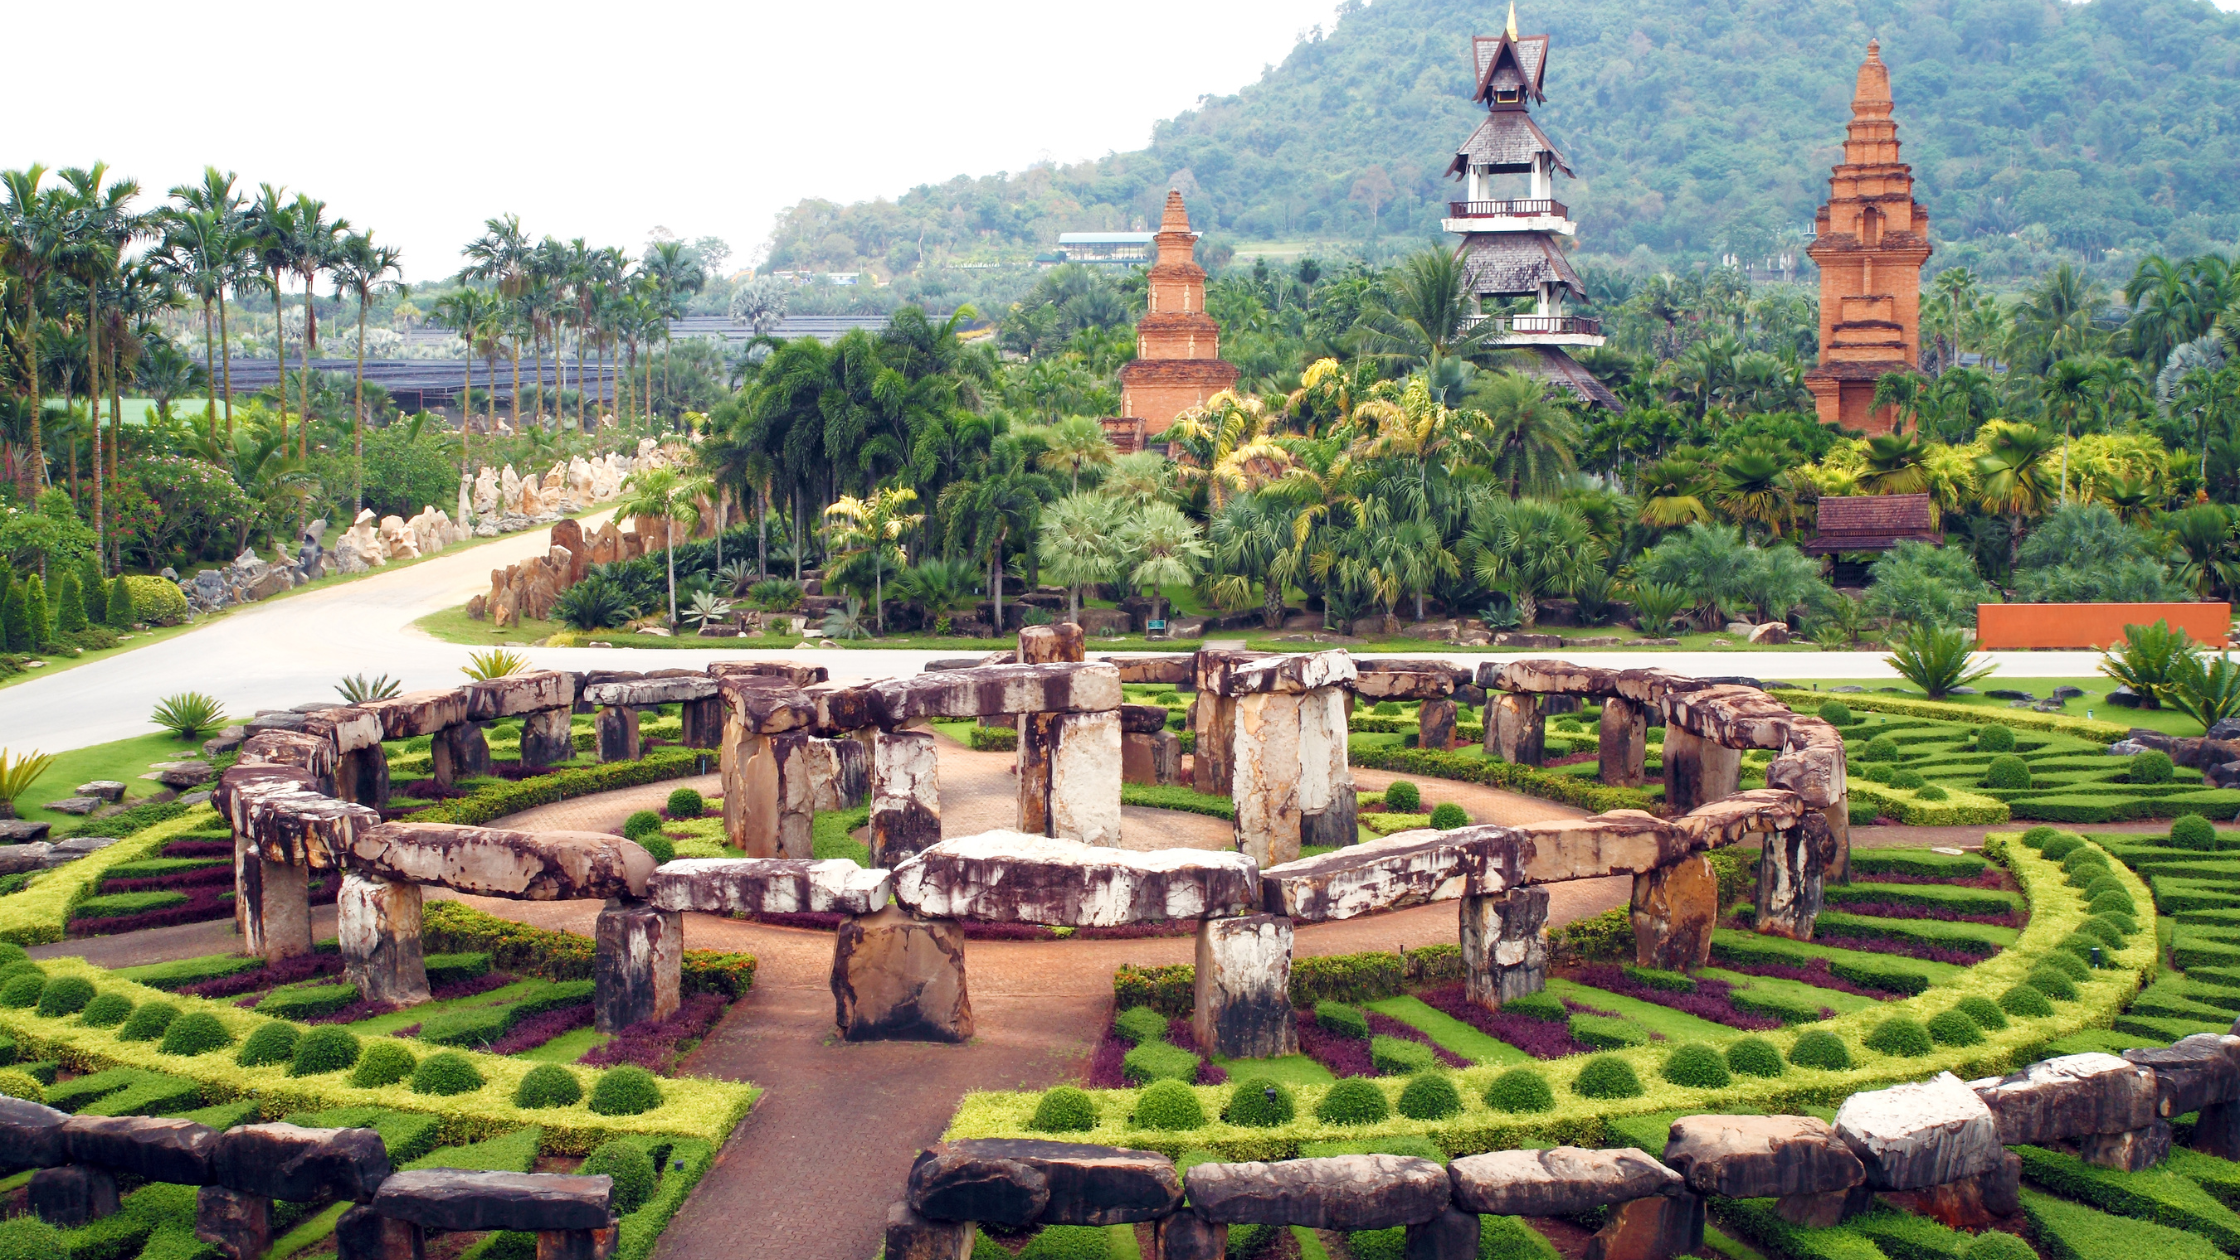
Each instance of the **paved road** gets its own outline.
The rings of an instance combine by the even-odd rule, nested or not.
[[[541,529],[398,570],[236,611],[201,630],[0,692],[0,746],[59,752],[153,731],[146,716],[160,697],[190,688],[217,695],[235,715],[332,696],[336,680],[351,673],[387,674],[413,689],[455,684],[471,650],[410,631],[411,622],[487,591],[491,571],[543,552],[549,536]],[[866,679],[918,671],[928,659],[956,654],[955,650],[748,650],[714,648],[669,650],[538,648],[526,652],[540,666],[571,669],[697,667],[711,660],[770,655],[825,664],[837,680]],[[1582,663],[1620,667],[1653,665],[1699,676],[1744,673],[1791,680],[1895,678],[1879,653],[1632,652],[1534,652]],[[2089,676],[2100,659],[2096,652],[1990,653],[2008,678]],[[1456,654],[1451,658],[1471,662],[1516,654]]]

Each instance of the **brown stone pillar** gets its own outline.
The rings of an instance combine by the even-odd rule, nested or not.
[[[1741,751],[1721,746],[1668,723],[1663,748],[1663,770],[1666,788],[1665,801],[1668,813],[1675,816],[1734,794],[1738,786]]]
[[[1465,896],[1460,900],[1460,941],[1465,971],[1466,997],[1478,1005],[1496,1009],[1502,1002],[1545,989],[1547,950],[1542,934],[1548,915],[1549,895],[1544,887],[1526,886],[1491,895]]]
[[[1681,1191],[1670,1195],[1655,1195],[1622,1203],[1611,1210],[1606,1225],[1588,1240],[1583,1260],[1665,1260],[1700,1249],[1704,1242],[1705,1212],[1702,1197]]]
[[[941,841],[936,740],[931,731],[877,731],[873,746],[871,805],[869,816],[872,865],[889,869],[908,857]]]
[[[336,795],[339,799],[377,809],[384,807],[389,795],[390,780],[387,758],[381,745],[340,754],[335,773]]]
[[[1645,779],[1645,749],[1646,715],[1643,706],[1623,697],[1614,695],[1604,698],[1599,726],[1599,771],[1601,782],[1608,786],[1641,787]]]
[[[1017,753],[1018,831],[1117,847],[1120,839],[1120,792],[1123,749],[1119,712],[1107,710],[1082,713],[1040,713],[1023,715]]]
[[[835,1001],[836,1025],[845,1041],[908,1040],[959,1043],[969,1040],[976,1031],[967,988],[962,931],[954,921],[920,919],[896,904],[882,910],[843,921],[836,934],[831,986]]]
[[[1545,719],[1539,694],[1501,692],[1490,695],[1486,711],[1485,750],[1487,754],[1515,764],[1537,766],[1544,763]]]
[[[602,762],[634,761],[642,757],[639,710],[628,706],[608,706],[600,709],[595,725],[598,759]]]
[[[1759,933],[1809,941],[1822,903],[1825,864],[1832,853],[1834,843],[1825,818],[1818,812],[1806,811],[1798,826],[1765,837],[1758,866],[1757,910],[1754,926]]]
[[[611,1033],[636,1023],[665,1018],[676,1010],[681,999],[682,913],[662,910],[647,903],[609,899],[597,918],[595,928],[595,1020],[598,1031]]]
[[[1261,914],[1201,920],[1197,933],[1193,1029],[1200,1048],[1231,1058],[1261,1058],[1298,1052],[1297,1028],[1288,990],[1293,944],[1292,922],[1288,918]]]
[[[423,1233],[418,1224],[377,1214],[370,1205],[360,1204],[349,1209],[337,1220],[335,1231],[338,1260],[422,1260],[424,1253]]]
[[[571,759],[575,755],[569,707],[533,711],[522,717],[521,762],[525,767],[540,768]]]
[[[268,861],[253,851],[241,856],[237,867],[237,923],[241,930],[243,953],[260,955],[270,963],[312,952],[311,914],[308,899],[308,867]]]
[[[737,752],[738,830],[730,832],[733,843],[751,858],[811,858],[813,854],[813,777],[808,742],[814,737],[802,732],[748,737]],[[726,830],[733,821],[732,787],[726,783]]]
[[[1634,875],[1630,917],[1636,941],[1636,962],[1643,967],[1669,971],[1693,971],[1708,963],[1718,911],[1717,875],[1707,857],[1693,853],[1674,864]]]
[[[217,1186],[203,1186],[197,1193],[195,1237],[214,1247],[228,1260],[258,1260],[270,1246],[270,1199]]]
[[[682,725],[681,741],[685,746],[711,749],[720,747],[727,708],[719,694],[705,698],[683,701],[680,706]]]
[[[337,900],[338,943],[345,962],[346,975],[364,1000],[413,1005],[430,998],[422,945],[422,890],[418,884],[344,872]]]
[[[120,1205],[115,1175],[107,1169],[89,1165],[65,1165],[40,1169],[33,1174],[27,1188],[27,1204],[33,1214],[56,1228],[74,1229],[115,1213]]]
[[[485,736],[479,724],[469,721],[441,728],[431,739],[432,776],[440,785],[448,787],[461,779],[488,775],[490,771],[490,756]]]
[[[1825,873],[1826,882],[1845,884],[1850,883],[1850,817],[1848,793],[1843,798],[1819,811],[1826,821],[1830,830],[1834,855]]]
[[[1070,622],[1050,625],[1024,627],[1019,631],[1017,660],[1021,664],[1079,663],[1085,661],[1085,635],[1081,626]]]
[[[1233,795],[1236,699],[1199,690],[1193,709],[1194,749],[1192,755],[1192,785],[1200,793],[1224,796]]]
[[[1454,748],[1456,740],[1456,703],[1450,699],[1426,699],[1421,702],[1419,712],[1419,749],[1445,751]]]
[[[970,1222],[929,1221],[913,1210],[907,1202],[897,1202],[890,1207],[886,1223],[884,1260],[967,1260],[975,1240],[976,1226]]]

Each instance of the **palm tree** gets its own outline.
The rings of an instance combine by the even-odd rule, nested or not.
[[[2069,440],[2079,413],[2091,409],[2098,375],[2095,362],[2069,356],[2054,363],[2040,383],[2040,391],[2049,414],[2059,416],[2063,422],[2061,471],[2059,487],[2059,501],[2066,504],[2068,493],[2067,469]]]
[[[1133,564],[1127,576],[1130,584],[1148,588],[1153,602],[1152,620],[1165,621],[1164,586],[1171,584],[1186,585],[1194,581],[1209,552],[1200,527],[1171,503],[1153,502],[1142,505],[1127,523],[1122,535],[1122,546]]]
[[[1551,396],[1544,382],[1519,373],[1491,372],[1472,390],[1468,400],[1478,411],[1465,422],[1484,452],[1486,465],[1505,483],[1509,497],[1551,494],[1563,479],[1575,470],[1575,453],[1582,443],[1582,429],[1568,408]]]
[[[387,277],[400,272],[401,251],[394,247],[374,245],[371,231],[361,234],[352,233],[342,240],[329,267],[338,290],[356,294],[359,310],[352,431],[353,435],[353,515],[363,508],[364,365],[367,316],[371,289]]]
[[[1916,371],[1883,372],[1877,379],[1870,407],[1871,412],[1888,407],[1897,413],[1893,432],[1902,432],[1909,428],[1917,429],[1920,407],[1924,394],[1924,378]]]
[[[520,424],[520,340],[514,320],[519,314],[517,303],[527,285],[533,267],[534,253],[521,229],[518,216],[510,214],[485,220],[485,232],[460,251],[469,261],[461,273],[464,278],[493,282],[501,295],[508,300],[509,336],[513,381],[512,408],[516,426]]]
[[[1361,316],[1357,329],[1363,350],[1374,356],[1432,368],[1446,358],[1473,358],[1487,348],[1489,338],[1499,331],[1499,320],[1479,319],[1473,312],[1466,267],[1457,253],[1435,246],[1409,257],[1388,276]]]
[[[1071,494],[1050,504],[1040,515],[1037,540],[1038,559],[1045,575],[1068,589],[1068,621],[1078,622],[1082,587],[1116,581],[1126,568],[1120,540],[1126,521],[1125,504],[1113,498],[1092,492]]]
[[[1084,469],[1108,467],[1117,454],[1097,420],[1082,416],[1068,416],[1049,426],[1044,436],[1049,448],[1037,459],[1038,466],[1051,473],[1064,472],[1069,476],[1069,489],[1078,493],[1080,475]]]
[[[462,473],[466,473],[471,417],[472,365],[475,351],[478,345],[494,356],[495,339],[503,326],[504,309],[499,300],[478,290],[462,287],[439,298],[433,305],[433,318],[455,331],[467,348],[464,364],[460,409]],[[494,385],[494,366],[486,378],[486,384]],[[491,403],[494,429],[494,398]]]
[[[108,183],[106,165],[100,162],[89,168],[66,168],[58,173],[68,189],[68,208],[73,223],[71,261],[66,273],[86,288],[89,374],[89,420],[93,440],[94,505],[93,518],[96,555],[103,555],[106,526],[105,484],[114,479],[117,447],[121,437],[121,399],[117,385],[119,346],[127,332],[118,321],[103,322],[101,307],[104,281],[123,289],[125,249],[145,229],[142,220],[127,209],[127,203],[140,192],[138,183],[129,179]],[[103,367],[107,365],[112,397],[109,460],[103,465],[99,413]],[[145,285],[147,277],[135,275],[134,279]],[[105,345],[101,334],[111,333]]]
[[[1534,499],[1507,499],[1489,496],[1479,499],[1460,544],[1478,583],[1511,596],[1522,626],[1528,629],[1535,625],[1539,603],[1545,596],[1570,593],[1602,566],[1606,554],[1579,513],[1568,507]]]
[[[308,458],[308,423],[310,415],[310,375],[307,361],[317,352],[318,337],[314,291],[317,277],[326,271],[350,225],[346,219],[327,220],[325,203],[299,193],[295,202],[294,230],[287,243],[290,266],[303,285],[303,305],[306,318],[305,336],[299,344],[299,385],[302,404],[298,427],[299,457]]]
[[[1025,452],[1015,434],[1001,434],[991,442],[987,453],[970,475],[949,484],[937,502],[946,545],[971,551],[985,559],[996,625],[1003,626],[1002,607],[1003,556],[1010,537],[1030,532],[1055,488],[1047,476],[1030,470]]]
[[[1692,459],[1673,456],[1642,465],[1635,474],[1635,490],[1641,504],[1639,518],[1642,524],[1664,529],[1711,521],[1712,514],[1704,499],[1709,489],[1708,479],[1701,464]]]
[[[651,279],[666,331],[666,321],[679,318],[684,314],[687,295],[699,293],[705,285],[706,274],[698,258],[683,242],[668,241],[651,244],[640,262],[641,273]],[[666,395],[670,385],[668,361],[664,358],[663,389]]]
[[[285,200],[285,189],[262,183],[256,201],[247,213],[252,250],[258,266],[267,276],[267,284],[273,296],[278,418],[283,436],[287,429],[288,406],[285,365],[285,340],[283,278],[291,266],[291,244],[297,233],[295,206]]]
[[[1301,562],[1292,531],[1293,516],[1276,493],[1247,494],[1232,499],[1211,519],[1209,532],[1217,573],[1209,592],[1217,604],[1226,607],[1240,607],[1249,601],[1253,582],[1261,584],[1263,626],[1273,630],[1282,623],[1285,587]]]
[[[615,519],[657,517],[662,518],[667,580],[670,626],[678,624],[674,560],[675,533],[680,526],[689,532],[700,519],[699,500],[710,492],[705,478],[685,477],[674,468],[660,467],[633,473],[623,484],[620,499],[614,510]]]
[[[25,320],[21,326],[23,363],[21,379],[28,383],[30,400],[28,456],[18,493],[24,502],[33,499],[46,477],[39,343],[42,321],[39,311],[40,290],[69,262],[74,226],[64,190],[42,188],[47,168],[36,164],[0,175],[8,199],[0,209],[0,266],[15,277],[25,304]]]
[[[1868,438],[1866,442],[1865,467],[1858,479],[1860,488],[1873,495],[1916,494],[1928,490],[1928,475],[1923,465],[1926,449],[1917,431],[1911,434],[1895,433]]]
[[[826,508],[825,518],[839,526],[835,537],[844,558],[860,557],[872,567],[875,615],[880,634],[884,633],[883,576],[890,559],[906,566],[908,557],[899,543],[900,537],[924,521],[924,514],[905,511],[918,500],[916,490],[905,488],[880,488],[867,498],[844,496]]]
[[[224,355],[222,366],[216,367],[225,401],[225,418],[229,437],[232,429],[232,393],[230,377],[230,341],[226,303],[226,289],[239,283],[247,273],[249,239],[245,231],[244,199],[233,190],[237,176],[206,165],[201,185],[183,184],[172,188],[169,195],[180,202],[185,213],[203,217],[206,227],[198,225],[193,237],[196,249],[208,251],[207,265],[211,276],[218,317],[218,348]]]
[[[2029,426],[2001,426],[1990,440],[1987,452],[1976,459],[1982,506],[1990,513],[2007,516],[2010,524],[2009,555],[2010,572],[2020,545],[2023,520],[2042,514],[2056,498],[2055,488],[2045,485],[2048,478],[2043,460],[2059,439],[2054,434]]]
[[[1786,462],[1778,450],[1760,447],[1737,450],[1717,468],[1712,496],[1714,504],[1730,518],[1765,525],[1773,536],[1779,538],[1784,524],[1795,515],[1797,496]]]

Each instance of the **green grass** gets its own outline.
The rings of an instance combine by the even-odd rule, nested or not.
[[[594,1028],[582,1028],[568,1031],[538,1047],[510,1056],[530,1061],[568,1064],[575,1063],[586,1053],[611,1040],[611,1034],[600,1032]]]
[[[2025,1179],[2067,1198],[2131,1219],[2156,1222],[2208,1240],[2228,1252],[2240,1252],[2240,1217],[2193,1181],[2158,1168],[2131,1173],[2089,1165],[2073,1156],[2028,1145],[2011,1147],[2022,1159]]]
[[[528,1172],[533,1168],[542,1142],[543,1130],[535,1126],[527,1126],[501,1136],[476,1143],[442,1147],[404,1165],[403,1170],[434,1168],[450,1168],[477,1171]]]
[[[140,778],[153,762],[200,758],[200,740],[187,744],[166,733],[155,733],[96,745],[57,754],[55,762],[14,802],[18,816],[30,821],[46,821],[53,825],[53,840],[84,820],[80,817],[44,809],[44,803],[74,795],[77,785],[96,780],[114,780],[126,784],[125,805],[135,804],[163,788],[158,782]],[[16,748],[13,752],[22,753],[36,749]]]
[[[2084,1205],[2067,1202],[2027,1188],[2022,1193],[2023,1209],[2037,1235],[2041,1252],[2051,1260],[2134,1260],[2143,1255],[2155,1255],[2160,1260],[2220,1260],[2224,1253],[2210,1241],[2187,1231],[2151,1222],[2114,1216]]]
[[[671,637],[609,629],[576,632],[557,620],[524,619],[513,627],[495,628],[489,620],[469,618],[463,605],[425,615],[413,623],[413,628],[447,643],[474,646],[541,644],[555,634],[567,634],[584,641],[594,640],[621,648],[722,650],[790,648],[804,640],[817,644],[823,640],[813,620],[801,636],[764,634],[735,637],[702,637],[689,630]],[[864,650],[954,650],[959,656],[1017,648],[1016,635],[997,638],[968,637],[894,634],[885,637],[833,641],[837,647]],[[1108,652],[1184,652],[1197,650],[1201,640],[1150,640],[1139,634],[1113,638],[1092,638],[1086,647],[1092,655]]]
[[[1883,1005],[1878,999],[1821,987],[1785,978],[1756,976],[1711,967],[1697,972],[1700,977],[1729,981],[1738,1006],[1745,1006],[1744,998],[1761,997],[1770,1006],[1834,1009],[1839,1015]]]
[[[1639,1024],[1673,1041],[1689,1041],[1732,1038],[1735,1030],[1665,1006],[1593,988],[1558,978],[1549,978],[1546,991],[1559,999],[1568,999]]]
[[[526,979],[472,996],[429,1002],[344,1025],[353,1033],[361,1037],[388,1035],[400,1029],[425,1022],[434,1016],[449,1011],[488,1006],[500,1006],[532,996],[549,987],[551,982],[535,979]]]
[[[1437,1044],[1476,1063],[1504,1065],[1523,1065],[1537,1061],[1519,1049],[1479,1031],[1413,997],[1404,995],[1366,1003],[1367,1008],[1396,1019],[1430,1036]]]
[[[1299,1086],[1332,1084],[1337,1078],[1326,1068],[1304,1053],[1263,1059],[1234,1060],[1215,1056],[1214,1061],[1227,1070],[1231,1081],[1238,1082],[1252,1078],[1264,1078],[1280,1084]]]
[[[346,1202],[333,1204],[301,1222],[273,1243],[265,1256],[265,1260],[282,1260],[322,1242],[332,1234],[340,1216],[355,1205]]]
[[[2118,684],[2104,675],[2059,678],[2005,677],[1996,672],[1987,679],[1971,684],[1979,690],[2006,689],[2026,691],[2043,700],[2049,698],[2054,687],[2075,686],[2087,694],[2068,700],[2059,712],[2081,718],[2089,714],[2098,720],[2151,729],[2178,736],[2199,736],[2204,732],[2201,724],[2173,710],[2128,709],[2106,703],[2106,695]],[[1867,687],[1866,695],[1873,696],[1883,687],[1897,688],[1897,695],[1886,691],[1879,694],[1916,699],[1927,698],[1925,693],[1903,680],[1886,678],[1807,680],[1805,688],[1826,692],[1844,684]],[[1942,702],[2001,709],[2009,708],[2011,702],[1980,695],[1947,697]],[[1830,699],[1845,700],[1845,695],[1832,695]]]

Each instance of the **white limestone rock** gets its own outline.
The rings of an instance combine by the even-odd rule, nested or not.
[[[681,859],[667,862],[655,870],[647,883],[647,899],[659,909],[716,913],[777,913],[834,912],[863,916],[878,911],[889,902],[894,885],[890,870],[862,868],[849,859],[812,860],[790,859]]]
[[[1343,919],[1409,906],[1504,891],[1517,881],[1522,853],[1529,850],[1518,830],[1482,824],[1443,832],[1428,829],[1403,832],[1264,869],[1261,873],[1265,904],[1273,911],[1306,923]]]
[[[1867,1167],[1867,1184],[1877,1190],[1911,1190],[1944,1184],[1999,1169],[2005,1158],[1998,1120],[1972,1088],[1947,1071],[1928,1081],[1896,1085],[1882,1090],[1852,1094],[1840,1107],[1834,1123],[1838,1134]]]
[[[1190,849],[1130,851],[1011,831],[994,831],[946,840],[902,862],[894,871],[896,901],[921,917],[1084,927],[1097,927],[1231,915],[1258,908],[1260,894],[1257,868],[1246,855]]]

